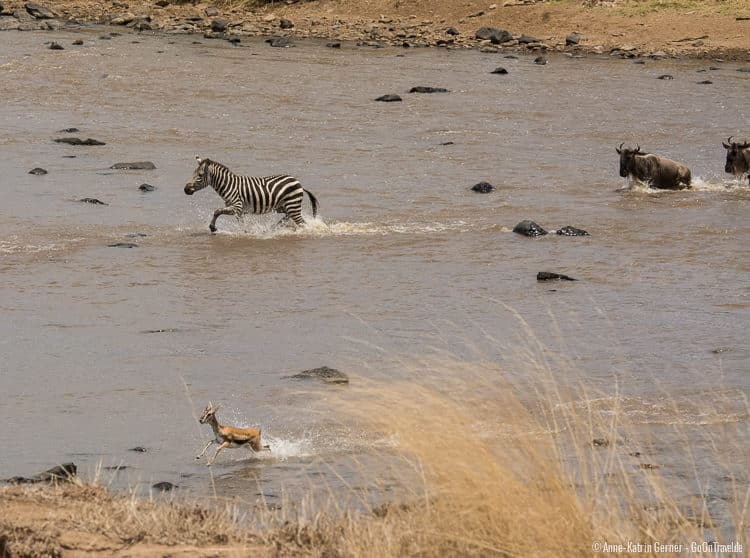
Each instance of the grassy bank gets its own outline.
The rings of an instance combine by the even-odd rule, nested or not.
[[[634,429],[616,397],[606,405],[582,385],[564,389],[543,368],[533,386],[533,403],[520,400],[495,366],[439,363],[420,366],[425,382],[351,386],[335,403],[339,410],[356,418],[363,428],[391,437],[411,482],[399,498],[368,513],[354,512],[334,503],[312,509],[303,501],[279,509],[257,508],[244,518],[231,506],[140,500],[128,494],[112,494],[102,487],[80,484],[51,487],[7,487],[0,489],[0,556],[64,556],[73,551],[118,556],[176,555],[181,556],[422,556],[587,556],[597,540],[611,544],[643,543],[680,544],[703,541],[711,532],[723,543],[747,544],[749,511],[747,478],[734,478],[737,458],[748,465],[748,412],[721,423],[721,435],[710,440],[715,452],[711,475],[731,477],[733,497],[726,510],[717,515],[706,492],[697,494],[678,483],[708,487],[712,483],[695,468],[695,478],[667,481],[661,473],[665,463],[654,464],[641,431]],[[687,462],[693,454],[693,434],[675,426]],[[650,551],[623,551],[616,555],[679,556],[655,547]],[[717,399],[705,398],[700,413],[709,412],[725,395],[719,394]]]

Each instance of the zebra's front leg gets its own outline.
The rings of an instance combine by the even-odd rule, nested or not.
[[[239,218],[241,214],[241,206],[239,209],[235,206],[228,206],[223,208],[217,209],[214,213],[213,218],[209,226],[210,232],[216,232],[216,222],[219,216],[224,215],[230,215],[234,214]]]

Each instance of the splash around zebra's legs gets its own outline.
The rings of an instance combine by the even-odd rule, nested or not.
[[[230,215],[234,214],[239,216],[237,210],[233,207],[226,207],[218,209],[214,212],[213,218],[209,226],[209,228],[212,233],[215,233],[217,229],[216,226],[216,222],[219,216],[224,215]]]

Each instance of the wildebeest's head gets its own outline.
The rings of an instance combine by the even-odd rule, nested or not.
[[[633,172],[632,171],[636,155],[640,153],[640,147],[638,146],[634,149],[623,148],[624,143],[621,143],[619,147],[615,149],[620,156],[620,168],[619,173],[622,178],[626,177]]]
[[[723,147],[727,150],[725,168],[725,172],[736,175],[740,175],[750,170],[750,152],[742,153],[750,147],[750,142],[739,143],[731,141],[731,135],[727,140],[728,143],[722,142]]]
[[[197,155],[196,158],[198,165],[192,176],[191,181],[186,184],[184,190],[185,194],[191,195],[195,192],[209,186],[207,166],[210,161],[208,158],[202,159]]]

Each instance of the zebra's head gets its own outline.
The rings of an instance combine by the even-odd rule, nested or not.
[[[208,165],[210,162],[209,158],[202,159],[196,155],[196,159],[199,164],[193,174],[191,181],[186,184],[184,190],[185,194],[191,195],[195,192],[209,186],[208,173]]]

